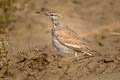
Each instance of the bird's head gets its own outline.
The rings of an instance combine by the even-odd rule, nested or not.
[[[61,17],[61,15],[55,12],[38,12],[40,11],[36,12],[36,13],[48,16],[49,18],[53,20],[60,19]]]
[[[64,23],[64,22],[61,15],[57,13],[53,12],[37,12],[35,13],[41,14],[47,16],[51,19],[53,27],[52,25],[52,29],[54,29],[58,27],[63,27]]]

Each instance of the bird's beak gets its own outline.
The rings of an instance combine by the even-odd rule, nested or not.
[[[49,16],[48,13],[36,11],[38,12],[35,13],[44,15]]]

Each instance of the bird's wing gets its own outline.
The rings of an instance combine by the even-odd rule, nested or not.
[[[71,30],[67,27],[62,28],[64,29],[56,29],[55,31],[55,35],[58,40],[64,45],[78,52],[84,52],[88,51],[88,49],[84,43],[80,41],[80,40],[77,34]]]

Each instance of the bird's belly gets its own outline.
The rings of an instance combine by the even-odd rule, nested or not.
[[[69,53],[75,53],[75,51],[69,48],[62,44],[55,38],[51,40],[53,40],[54,47],[58,49],[60,52]]]

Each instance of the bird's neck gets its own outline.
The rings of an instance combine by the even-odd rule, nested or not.
[[[52,30],[55,30],[57,28],[61,28],[65,26],[64,21],[61,19],[57,19],[51,18],[52,26]]]

